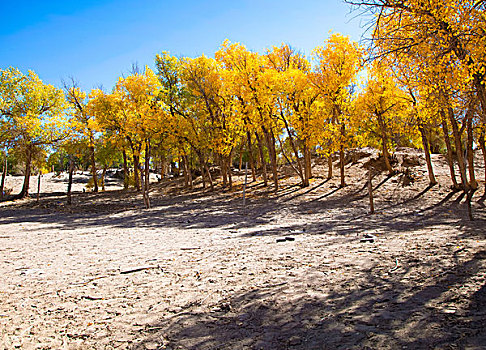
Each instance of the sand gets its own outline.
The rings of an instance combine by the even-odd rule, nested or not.
[[[373,178],[376,213],[370,215],[366,186],[366,172],[361,161],[347,164],[348,186],[340,189],[338,177],[326,181],[325,161],[316,165],[311,187],[301,188],[296,177],[285,177],[277,194],[263,187],[260,182],[248,185],[246,207],[242,200],[242,171],[233,191],[195,189],[181,190],[181,179],[168,179],[152,185],[152,209],[144,209],[140,192],[119,190],[120,184],[113,179],[108,191],[101,193],[82,193],[86,175],[78,175],[72,206],[67,206],[65,198],[66,177],[57,178],[50,174],[43,176],[43,190],[39,203],[34,199],[0,203],[0,349],[395,349],[486,349],[486,216],[484,182],[471,201],[474,221],[469,220],[464,194],[450,191],[444,158],[434,155],[434,166],[440,183],[428,188],[425,165],[412,168],[416,181],[405,187],[403,173],[389,177],[382,173]],[[18,191],[22,179],[9,178],[8,185]],[[479,162],[478,177],[484,180],[484,165]],[[361,240],[370,236],[373,243]]]

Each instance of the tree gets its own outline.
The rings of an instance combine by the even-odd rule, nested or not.
[[[91,166],[91,172],[94,186],[93,191],[98,193],[98,183],[95,156],[95,132],[94,117],[88,112],[88,104],[89,100],[86,93],[81,90],[73,78],[72,77],[70,83],[64,82],[64,88],[67,101],[70,107],[71,114],[74,118],[73,123],[76,131],[86,139],[88,147],[88,155]]]
[[[350,140],[351,134],[346,132],[349,116],[348,110],[351,104],[351,99],[353,91],[353,85],[362,66],[361,51],[357,43],[351,41],[348,37],[337,34],[332,34],[330,38],[326,41],[324,46],[318,47],[313,51],[316,65],[313,73],[311,77],[313,84],[320,93],[324,103],[328,105],[327,109],[330,113],[325,127],[322,131],[323,146],[328,149],[329,169],[329,177],[332,176],[332,161],[331,154],[336,151],[339,151],[340,164],[340,174],[341,186],[345,186],[344,159],[344,151],[347,145]]]
[[[466,83],[471,82],[477,98],[481,107],[481,118],[484,124],[486,120],[486,87],[485,83],[486,73],[486,33],[484,29],[486,25],[486,18],[484,14],[486,7],[486,2],[479,0],[434,0],[430,1],[414,0],[403,1],[389,0],[345,0],[346,2],[373,14],[372,21],[373,31],[372,40],[376,57],[393,55],[399,59],[406,58],[410,50],[419,50],[427,54],[429,66],[437,64],[437,58],[444,59],[444,62],[455,61],[455,75],[458,80]]]
[[[372,145],[376,143],[381,144],[381,147],[386,167],[391,175],[393,171],[390,161],[390,151],[393,146],[392,142],[397,135],[404,134],[407,130],[411,104],[410,97],[402,90],[398,86],[390,71],[380,64],[376,62],[368,71],[368,80],[364,89],[358,96],[355,107],[355,117],[353,121],[360,132],[360,137],[363,143]]]
[[[25,75],[15,68],[0,70],[0,130],[8,130],[8,134],[5,138],[15,145],[16,149],[22,152],[25,164],[24,181],[21,192],[14,198],[22,198],[28,195],[32,161],[33,156],[47,146],[53,144],[66,136],[65,121],[63,114],[65,106],[65,100],[62,91],[51,85],[44,84],[34,72],[30,71]]]
[[[303,55],[297,52],[288,45],[283,45],[269,50],[266,56],[269,63],[270,68],[276,72],[274,91],[278,94],[279,118],[283,123],[285,128],[287,138],[293,151],[297,167],[294,166],[285,152],[282,144],[282,152],[301,179],[303,187],[309,186],[309,180],[311,177],[311,150],[317,143],[317,139],[312,136],[320,128],[320,124],[317,119],[316,107],[320,93],[311,83],[309,76],[311,70],[310,63]],[[300,159],[301,153],[303,156],[303,165]]]
[[[151,144],[153,138],[161,134],[164,123],[164,114],[159,106],[158,98],[160,85],[156,75],[147,67],[143,73],[135,72],[131,75],[119,79],[112,93],[107,94],[98,89],[91,92],[91,100],[90,109],[95,116],[100,127],[120,135],[127,140],[132,152],[134,167],[134,175],[135,185],[138,190],[142,190],[144,201],[146,208],[150,208],[149,191],[149,176]],[[141,158],[144,154],[144,172],[141,172]]]

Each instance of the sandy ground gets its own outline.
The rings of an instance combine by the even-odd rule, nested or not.
[[[301,188],[294,177],[282,179],[280,191],[274,193],[253,182],[249,187],[247,205],[243,207],[240,184],[232,191],[179,190],[180,180],[165,181],[152,187],[153,208],[145,211],[140,194],[118,190],[101,193],[76,193],[73,206],[68,207],[63,196],[43,195],[38,203],[33,199],[0,204],[0,349],[394,349],[486,349],[486,216],[484,182],[474,196],[472,206],[475,221],[469,221],[463,194],[450,191],[444,159],[435,155],[434,162],[440,185],[428,188],[424,165],[412,169],[417,180],[409,186],[403,186],[404,175],[374,177],[376,214],[369,214],[365,169],[362,162],[347,165],[348,187],[338,188],[339,178],[315,177],[310,188]],[[45,176],[46,187],[52,192],[65,191],[65,183]],[[317,165],[313,173],[325,177],[325,165]],[[361,242],[366,233],[375,236],[374,242]],[[482,163],[477,176],[484,180],[484,167]]]

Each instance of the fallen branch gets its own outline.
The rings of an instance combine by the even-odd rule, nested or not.
[[[120,271],[120,274],[126,274],[133,273],[146,270],[155,269],[160,269],[160,267],[158,266],[148,266],[144,267],[140,267],[128,270]]]
[[[92,278],[85,282],[77,283],[80,285],[84,285],[84,286],[96,280],[109,277],[113,275],[102,275],[104,276],[99,276]]]

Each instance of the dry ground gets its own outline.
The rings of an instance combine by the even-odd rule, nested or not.
[[[474,221],[469,221],[463,194],[450,191],[444,159],[435,155],[434,164],[439,177],[439,185],[428,188],[424,165],[412,169],[418,180],[404,187],[401,173],[391,177],[381,173],[374,178],[376,214],[369,214],[365,172],[362,161],[348,165],[348,187],[338,188],[338,177],[328,181],[321,177],[315,178],[310,188],[300,188],[293,176],[281,180],[282,188],[275,194],[258,184],[249,184],[247,205],[243,208],[240,185],[232,192],[218,192],[178,190],[179,179],[154,185],[152,192],[153,209],[144,210],[140,194],[118,190],[101,193],[76,193],[72,207],[66,206],[64,196],[44,194],[38,203],[33,199],[0,204],[0,349],[393,349],[486,349],[486,216],[484,182],[472,201]],[[45,176],[49,192],[64,191],[65,183]],[[373,243],[360,242],[365,233],[377,236]],[[326,168],[318,164],[313,172],[325,176]],[[484,180],[483,164],[477,174]]]

